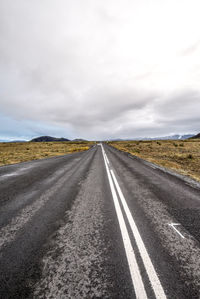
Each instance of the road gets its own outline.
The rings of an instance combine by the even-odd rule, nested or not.
[[[0,167],[0,298],[110,298],[148,298],[171,299],[200,298],[200,189],[199,184],[142,160],[119,151],[105,144],[99,144],[84,152],[69,155]]]

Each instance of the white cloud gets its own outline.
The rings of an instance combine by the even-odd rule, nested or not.
[[[199,15],[200,3],[196,0],[178,0],[174,1],[156,0],[120,0],[116,1],[96,0],[56,0],[31,0],[0,0],[0,80],[1,84],[0,95],[0,108],[1,112],[15,119],[28,120],[60,126],[74,132],[75,135],[87,138],[127,137],[163,134],[168,134],[177,130],[183,133],[189,130],[198,131],[199,124],[196,109],[199,105],[200,85],[199,87],[200,61],[199,31],[200,23]],[[174,102],[176,107],[169,117],[169,111]],[[190,126],[188,119],[196,119]],[[195,94],[195,97],[188,97],[188,94]],[[164,125],[168,119],[168,126]]]

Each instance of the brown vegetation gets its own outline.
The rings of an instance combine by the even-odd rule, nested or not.
[[[76,152],[88,150],[92,144],[92,142],[37,142],[39,143],[31,142],[27,142],[21,143],[15,142],[17,143],[0,143],[0,165],[4,165],[17,163],[27,161],[38,159],[51,157],[60,155],[64,155]]]
[[[189,139],[187,140],[170,140],[148,141],[126,141],[110,142],[110,146],[111,145],[123,151],[128,152],[132,154],[140,157],[146,160],[165,167],[176,171],[182,174],[187,175],[195,179],[200,181],[200,139]]]

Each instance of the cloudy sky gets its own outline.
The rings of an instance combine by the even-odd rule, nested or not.
[[[0,139],[27,139],[41,135],[48,135],[90,139],[125,138],[169,135],[176,133],[196,133],[200,131],[200,1],[194,0],[67,0],[0,0]]]

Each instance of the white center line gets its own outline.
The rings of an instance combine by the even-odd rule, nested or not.
[[[166,296],[159,279],[152,263],[148,253],[141,237],[139,233],[138,229],[130,211],[127,204],[120,187],[118,183],[114,173],[113,170],[109,170],[108,165],[106,165],[108,176],[109,178],[110,172],[112,177],[118,193],[125,212],[135,239],[136,243],[142,259],[148,276],[155,294],[156,298],[162,299],[166,299]],[[102,144],[102,150],[104,157],[105,165],[106,161],[105,157],[106,155]],[[133,280],[133,284],[135,288],[134,282]],[[139,273],[140,277],[142,276]],[[120,207],[119,205],[119,208],[121,211]],[[141,298],[143,297],[139,297],[137,298]]]
[[[126,226],[122,212],[119,203],[117,196],[111,176],[106,160],[105,152],[104,151],[103,147],[102,145],[102,150],[105,164],[109,181],[112,194],[116,212],[117,215],[120,228],[124,246],[128,263],[131,276],[134,289],[135,290],[136,298],[141,299],[146,299],[148,298],[146,293],[142,279],[136,259],[131,243]]]
[[[109,161],[106,154],[105,155],[106,161],[108,164],[109,166]]]

